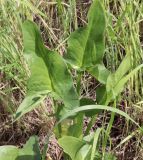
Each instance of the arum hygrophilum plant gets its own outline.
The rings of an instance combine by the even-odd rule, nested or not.
[[[37,28],[36,24],[30,21],[25,21],[23,25],[24,56],[28,63],[31,73],[27,86],[27,95],[18,109],[15,116],[15,120],[17,120],[26,113],[37,107],[47,96],[51,96],[55,102],[61,101],[63,105],[55,105],[53,106],[55,114],[54,114],[57,119],[57,123],[55,127],[56,133],[55,131],[59,144],[63,149],[65,153],[65,159],[80,160],[109,159],[117,159],[110,153],[110,149],[106,154],[106,147],[109,137],[111,127],[114,120],[114,114],[117,113],[127,118],[137,125],[139,125],[125,113],[114,107],[108,107],[109,102],[115,102],[122,90],[125,84],[143,65],[141,65],[129,72],[131,70],[130,55],[126,55],[115,73],[111,73],[103,64],[103,58],[105,50],[105,33],[106,23],[104,10],[100,0],[94,0],[93,4],[92,4],[88,13],[88,22],[86,26],[78,29],[70,35],[68,42],[67,54],[63,57],[59,55],[56,51],[51,51],[45,47],[38,28]],[[86,98],[80,98],[80,90],[79,88],[82,74],[85,71],[89,73],[102,84],[96,89],[96,102]],[[28,160],[35,159],[35,157],[43,157],[44,160],[46,156],[41,156],[40,151],[34,149],[34,146],[39,146],[33,143],[33,152],[23,152],[25,147],[19,151],[18,148],[10,146],[3,146],[0,150],[0,157],[4,154],[10,155],[14,153],[14,158],[8,158],[4,160],[12,160],[16,157],[20,160],[22,150],[22,154],[25,156],[29,154],[30,159],[26,158]],[[107,128],[102,127],[95,130],[95,133],[90,133],[90,130],[95,121],[95,118],[105,110],[111,111],[111,118]],[[71,68],[77,70],[77,88],[74,86],[70,70]],[[92,118],[85,131],[83,133],[83,121],[85,116]],[[30,148],[32,143],[31,144],[26,147]],[[65,120],[69,119],[68,124]]]

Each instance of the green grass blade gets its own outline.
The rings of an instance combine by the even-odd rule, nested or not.
[[[133,120],[129,115],[122,111],[116,108],[111,107],[102,105],[85,105],[87,106],[82,106],[75,109],[67,113],[62,117],[61,118],[59,122],[58,123],[58,124],[62,122],[64,120],[70,117],[71,117],[76,114],[81,112],[85,112],[91,110],[98,110],[96,109],[101,110],[105,110],[109,111],[114,112],[124,117],[129,120],[130,120],[139,127],[140,127],[138,123]]]

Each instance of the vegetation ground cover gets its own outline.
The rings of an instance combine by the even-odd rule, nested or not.
[[[44,43],[48,49],[54,49],[62,55],[66,54],[67,42],[70,33],[78,28],[87,25],[87,13],[92,2],[90,1],[57,1],[53,2],[39,1],[30,2],[24,1],[1,1],[1,59],[1,70],[0,74],[1,78],[1,94],[0,98],[1,104],[1,130],[0,128],[1,145],[9,144],[22,146],[31,135],[35,134],[41,137],[40,140],[42,144],[47,134],[51,130],[56,120],[52,118],[47,119],[47,115],[52,114],[52,109],[48,106],[52,106],[53,102],[50,98],[46,99],[45,103],[41,103],[41,107],[28,114],[20,120],[12,124],[13,116],[25,95],[26,91],[26,82],[30,74],[29,69],[23,57],[22,24],[26,19],[34,20],[40,28]],[[112,72],[116,71],[125,55],[130,55],[132,65],[132,69],[135,68],[141,64],[143,60],[142,41],[142,30],[143,6],[142,2],[138,0],[131,1],[105,1],[103,6],[105,6],[106,24],[105,41],[106,45],[105,50],[105,55],[103,60],[106,67]],[[110,136],[112,144],[111,151],[116,154],[116,157],[123,159],[142,159],[142,135],[134,124],[129,122],[125,118],[112,114],[111,116],[115,119],[111,130]],[[131,77],[119,98],[115,101],[113,106],[115,106],[128,114],[138,123],[142,126],[142,97],[143,93],[142,78],[142,68]],[[81,79],[81,96],[96,99],[95,91],[100,84],[88,73],[84,72]],[[94,132],[99,127],[107,126],[112,120],[110,118],[110,113],[106,113],[100,116],[95,120],[94,118],[93,122],[97,122],[93,125],[92,129]],[[49,145],[49,152],[54,159],[58,159],[62,153],[58,145],[54,146],[55,138]],[[73,71],[73,76],[75,79],[78,71]],[[85,118],[85,126],[90,120],[90,118]],[[97,130],[97,134],[101,131]],[[57,153],[54,152],[58,149]]]

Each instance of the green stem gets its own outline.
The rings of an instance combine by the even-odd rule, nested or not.
[[[78,95],[80,96],[80,92],[81,84],[81,78],[83,73],[81,71],[77,71],[77,89],[76,87]]]
[[[112,128],[115,116],[115,114],[113,111],[111,114],[111,117],[106,130],[106,134],[104,139],[103,150],[103,154],[105,154],[106,147],[107,143],[108,137],[111,131],[111,127]],[[112,107],[116,108],[116,99],[114,102],[114,106]]]

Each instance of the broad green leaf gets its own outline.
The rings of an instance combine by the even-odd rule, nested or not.
[[[92,142],[94,138],[94,133],[92,131],[91,133],[83,137],[83,141],[84,140],[88,143],[92,143]]]
[[[5,146],[0,146],[0,159],[3,160],[15,160],[17,158],[18,154],[18,148],[14,146],[9,146],[11,145],[7,146],[9,145]]]
[[[139,127],[140,127],[137,122],[134,121],[129,115],[122,111],[116,108],[111,107],[103,105],[85,105],[87,106],[82,106],[74,109],[71,111],[67,113],[62,117],[61,118],[59,122],[58,123],[58,124],[62,122],[64,120],[78,113],[82,112],[86,112],[90,110],[105,110],[113,112],[118,114],[124,117],[129,120],[130,120]]]
[[[27,113],[34,109],[38,104],[44,100],[46,96],[44,95],[46,94],[40,94],[42,95],[38,94],[41,92],[37,93],[36,95],[36,93],[32,95],[27,95],[23,101],[20,105],[19,108],[18,108],[15,116],[15,120],[16,120],[26,113]]]
[[[93,104],[95,104],[95,101],[93,99],[84,97],[80,99],[80,106],[88,105]]]
[[[102,86],[97,87],[96,92],[96,100],[98,104],[102,104],[103,105],[107,98],[106,86],[104,85]]]
[[[77,160],[89,160],[90,158],[92,145],[88,144],[85,144],[85,145],[81,147],[81,149],[77,152],[76,159]]]
[[[86,27],[80,28],[71,34],[69,39],[68,42],[68,46],[67,53],[65,56],[66,61],[71,64],[73,68],[81,70],[86,70],[90,72],[96,78],[104,84],[106,80],[108,75],[108,71],[104,66],[102,61],[104,53],[104,33],[106,24],[104,10],[101,4],[100,0],[95,0],[91,6],[88,15],[88,23]]]
[[[78,29],[70,35],[68,42],[67,54],[65,56],[66,61],[71,64],[73,68],[78,69],[82,69],[83,64],[82,64],[84,52],[85,48],[88,35],[88,34],[87,30],[88,31],[87,27],[83,27]]]
[[[90,67],[88,70],[89,73],[93,76],[100,82],[103,84],[106,84],[108,76],[110,75],[110,73],[105,67],[103,64],[98,64],[93,67]]]
[[[94,134],[83,137],[83,139],[78,138],[70,136],[65,136],[61,138],[58,140],[59,144],[63,149],[65,153],[69,155],[72,160],[92,160],[97,159],[99,160],[103,158],[101,154],[98,152],[97,143],[99,139],[99,134],[100,134],[102,129],[100,128],[98,128]],[[117,158],[110,153],[105,153],[104,158],[105,160],[107,159],[111,160],[115,160]]]
[[[86,143],[85,141],[81,140],[78,138],[70,136],[65,136],[63,137],[58,140],[59,144],[63,149],[65,153],[66,153],[70,156],[72,160],[83,160],[78,158],[80,157],[81,158],[82,155],[81,155],[77,157],[77,154],[79,151]]]
[[[23,147],[22,149],[19,149],[19,155],[17,159],[18,160],[26,160],[24,159],[29,160],[40,160],[41,158],[40,151],[37,138],[36,136],[34,136],[30,137],[30,138]]]
[[[67,68],[67,66],[62,57],[57,53],[53,51],[48,50],[44,45],[38,28],[37,28],[36,24],[30,21],[26,21],[23,25],[23,30],[24,50],[24,54],[30,67],[31,75],[28,81],[27,92],[27,94],[24,100],[18,109],[16,113],[16,119],[20,117],[24,114],[30,111],[36,107],[45,97],[48,94],[52,95],[55,99],[59,99],[63,101],[65,106],[65,111],[68,110],[73,109],[74,106],[79,106],[79,103],[77,94],[74,88],[71,76]]]
[[[38,143],[37,138],[36,136],[32,136],[27,142],[22,149],[17,148],[17,147],[8,145],[6,146],[0,146],[0,159],[3,160],[40,160],[41,158],[40,151]]]

